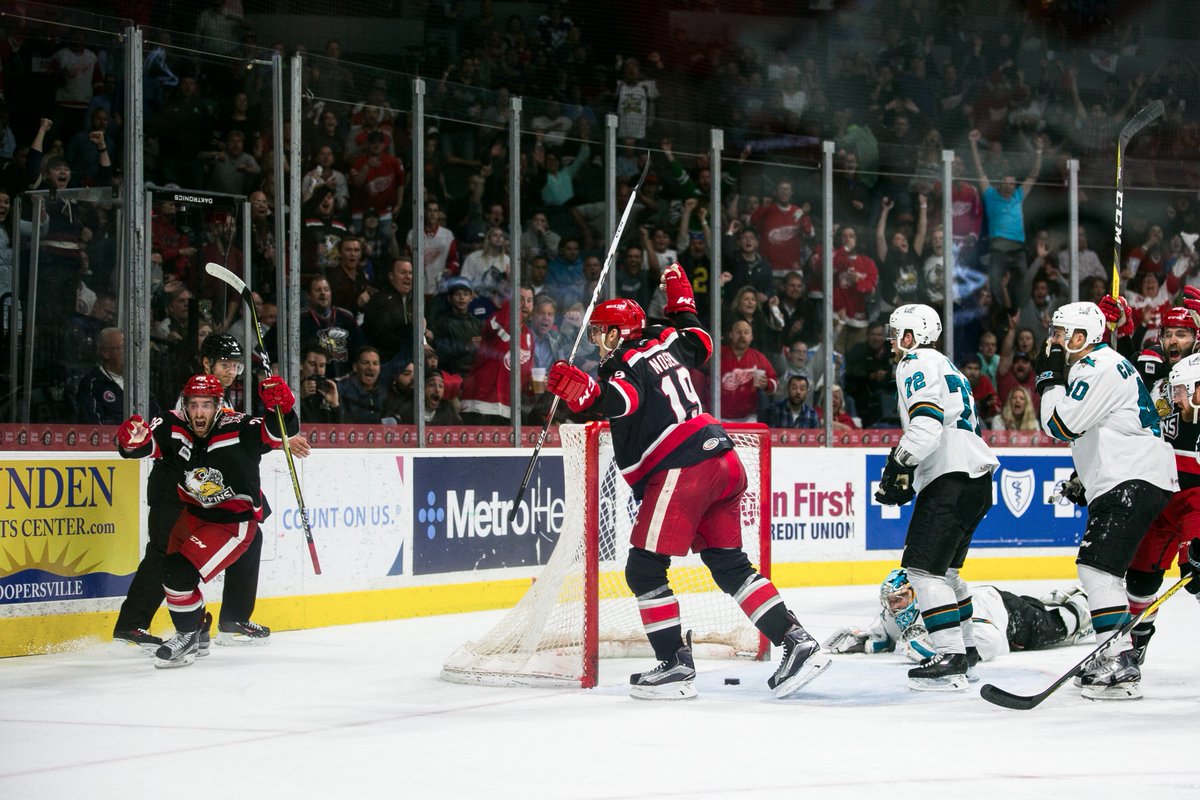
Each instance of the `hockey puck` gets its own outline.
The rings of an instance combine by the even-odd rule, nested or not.
[[[724,678],[724,684],[730,686],[735,686],[740,685],[740,678]]]

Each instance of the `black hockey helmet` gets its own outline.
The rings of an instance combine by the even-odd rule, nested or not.
[[[200,356],[215,361],[223,359],[240,360],[244,357],[242,346],[236,338],[228,334],[219,334],[213,333],[206,337],[200,349]]]

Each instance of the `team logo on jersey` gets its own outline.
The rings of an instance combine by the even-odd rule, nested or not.
[[[184,479],[184,487],[188,494],[204,506],[214,506],[235,496],[233,489],[225,485],[223,475],[219,470],[209,467],[199,467],[187,472]]]
[[[1018,471],[1002,470],[1000,480],[1002,496],[1007,507],[1014,517],[1019,518],[1028,510],[1032,503],[1034,492],[1035,482],[1033,469]]]
[[[116,397],[115,393],[110,390],[106,390],[102,393],[103,400],[107,403],[112,403],[116,401]]]
[[[702,449],[706,451],[710,451],[714,449],[719,445],[720,441],[718,438],[710,438],[702,444]]]

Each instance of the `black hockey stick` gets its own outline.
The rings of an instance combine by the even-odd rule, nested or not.
[[[578,348],[588,328],[590,317],[601,293],[605,278],[611,265],[628,219],[650,167],[650,157],[647,162],[628,200],[618,224],[592,294],[590,302],[583,316],[571,350],[567,358],[567,363],[572,363]],[[527,488],[559,403],[559,397],[555,395],[536,443],[519,488],[507,516],[507,521],[510,526]]]
[[[1129,633],[1144,619],[1157,610],[1160,605],[1191,580],[1191,575],[1187,575],[1167,590],[1136,617],[1132,619],[1096,647],[1083,659],[1076,664],[1047,688],[1038,694],[1027,696],[1010,693],[998,688],[991,684],[986,684],[981,687],[980,694],[983,699],[1001,707],[1018,710],[1028,710],[1034,708],[1047,698],[1061,686],[1080,672],[1088,662],[1108,648],[1116,639]]]
[[[226,268],[210,261],[206,266],[206,271],[211,275],[221,280],[240,294],[248,311],[258,343],[253,347],[259,354],[268,377],[272,375],[269,357],[266,351],[251,291],[239,277]],[[310,526],[307,511],[289,443],[282,411],[276,406],[276,412],[284,451],[314,572],[317,576],[322,573]]]
[[[1129,142],[1135,135],[1153,122],[1164,113],[1164,103],[1160,100],[1155,100],[1137,112],[1134,116],[1122,129],[1119,134],[1116,155],[1116,182],[1114,228],[1114,249],[1111,294],[1114,300],[1118,297],[1123,223],[1123,159],[1125,150]],[[1116,323],[1111,323],[1110,327],[1112,339],[1112,346],[1116,346]]]

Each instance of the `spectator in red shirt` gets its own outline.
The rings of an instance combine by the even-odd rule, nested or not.
[[[978,418],[982,427],[988,428],[992,425],[993,417],[999,412],[999,398],[995,387],[987,376],[982,374],[982,362],[978,356],[968,356],[961,365],[961,370],[971,386],[973,398],[976,404]]]
[[[367,152],[356,159],[349,173],[352,190],[352,217],[356,229],[361,230],[363,213],[368,209],[374,210],[379,216],[380,235],[386,238],[391,231],[393,216],[398,213],[403,203],[405,187],[405,171],[399,159],[385,152],[386,138],[381,131],[375,130],[366,136]]]
[[[999,396],[1007,398],[1014,387],[1019,386],[1023,387],[1028,391],[1034,405],[1035,416],[1040,411],[1040,396],[1036,391],[1036,384],[1030,355],[1022,351],[1013,353],[1011,368],[1007,373],[1001,375],[999,379]]]
[[[727,422],[754,422],[759,420],[759,412],[768,406],[770,397],[778,386],[776,373],[769,359],[761,352],[750,347],[753,337],[751,324],[744,320],[738,320],[732,325],[728,337],[730,346],[721,348],[721,420]]]
[[[483,327],[480,344],[462,388],[461,414],[466,425],[507,425],[511,423],[510,362],[510,302],[506,301],[488,320]],[[521,286],[520,295],[522,322],[520,333],[521,365],[520,384],[524,394],[531,395],[533,342],[531,331],[527,325],[533,309],[533,291]]]
[[[833,310],[842,325],[835,343],[835,349],[845,354],[853,345],[866,340],[868,320],[868,304],[875,291],[878,281],[878,272],[875,262],[867,256],[857,251],[857,231],[851,225],[841,229],[841,246],[834,251],[833,258],[834,281],[833,298]]]
[[[803,208],[791,202],[793,187],[789,180],[781,180],[776,184],[774,202],[762,205],[751,214],[750,224],[759,233],[762,255],[770,265],[777,278],[781,278],[791,271],[800,269],[803,260],[805,241],[813,236],[813,227],[811,218],[807,216]]]

